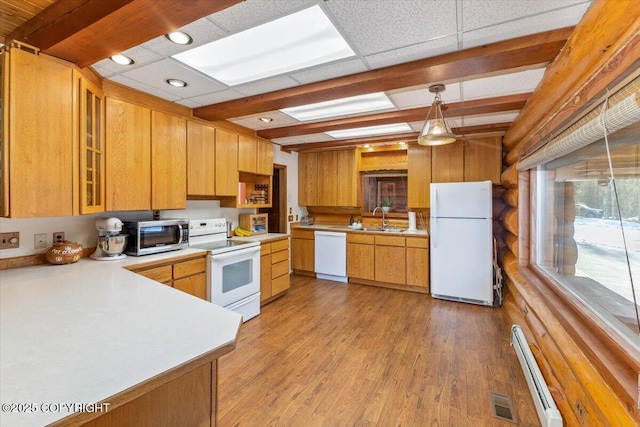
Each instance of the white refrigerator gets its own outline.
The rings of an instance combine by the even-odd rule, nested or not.
[[[492,184],[489,180],[482,182],[448,183],[432,183],[430,187],[430,284],[432,296],[436,298],[483,305],[493,305],[493,257],[492,214]]]

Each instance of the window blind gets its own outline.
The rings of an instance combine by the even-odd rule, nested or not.
[[[600,140],[604,137],[604,131],[602,127],[603,120],[608,135],[640,121],[640,78],[636,78],[607,100],[609,106],[603,113],[601,104],[576,123],[535,151],[525,154],[518,164],[518,170],[527,170],[569,154]]]

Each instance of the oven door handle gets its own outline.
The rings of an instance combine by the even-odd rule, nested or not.
[[[214,254],[210,255],[214,261],[228,259],[256,252],[260,252],[260,246],[253,247],[226,252],[221,254]]]

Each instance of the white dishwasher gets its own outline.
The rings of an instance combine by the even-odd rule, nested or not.
[[[348,279],[346,273],[346,233],[319,231],[314,231],[315,247],[315,272],[317,278],[347,283]]]

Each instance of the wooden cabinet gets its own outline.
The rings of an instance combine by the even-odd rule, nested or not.
[[[428,291],[429,283],[429,242],[428,238],[424,238],[406,237],[406,284],[412,286],[417,286],[426,288]]]
[[[105,160],[104,113],[104,99],[101,89],[83,78],[79,78],[79,143],[80,151],[79,155],[80,169],[79,175],[80,183],[79,199],[80,213],[85,214],[101,212],[105,211]]]
[[[356,278],[368,280],[375,280],[375,273],[374,269],[375,255],[374,236],[369,234],[363,234],[347,233],[347,276],[350,278]]]
[[[257,140],[257,149],[256,174],[265,175],[273,175],[273,167],[274,151],[273,144],[268,141]]]
[[[300,153],[298,158],[299,164],[299,204],[305,206],[358,206],[358,192],[359,184],[355,150],[333,150],[308,153]]]
[[[408,208],[428,208],[430,205],[430,187],[432,171],[431,156],[431,147],[411,144],[408,148]]]
[[[298,204],[304,206],[317,206],[318,204],[317,182],[318,166],[318,152],[312,152],[310,153],[299,153],[298,158]]]
[[[290,288],[289,264],[289,242],[288,237],[283,237],[282,239],[269,242],[263,242],[261,245],[261,304],[269,302]]]
[[[109,148],[106,153],[106,210],[111,211],[138,210],[150,210],[151,192],[151,111],[144,107],[113,98],[107,97],[106,102],[106,143]]]
[[[483,181],[489,180],[496,184],[500,184],[500,179],[502,163],[502,136],[494,136],[492,137],[476,137],[465,140],[464,155],[464,181],[468,182]]]
[[[197,122],[187,121],[187,197],[211,197],[215,195],[215,128]]]
[[[375,281],[399,284],[406,284],[406,261],[405,238],[394,236],[381,236],[375,235]]]
[[[2,143],[2,215],[14,217],[38,217],[71,216],[74,212],[74,167],[74,134],[75,112],[73,71],[69,64],[41,55],[37,55],[12,47],[2,55],[4,63],[2,111],[4,136]]]
[[[291,235],[291,268],[296,272],[300,272],[308,274],[313,274],[315,267],[315,253],[314,230],[292,230]]]
[[[431,157],[432,161],[431,176],[431,182],[464,182],[464,142],[457,141],[451,144],[431,147]]]
[[[206,299],[206,255],[198,255],[193,257],[179,258],[173,258],[140,266],[129,267],[129,269],[134,272],[200,298]]]
[[[237,166],[238,164],[238,135],[235,133],[216,128],[215,133],[215,182],[216,196],[232,196],[237,197],[238,191],[239,174]]]
[[[272,144],[268,141],[258,140],[254,138],[243,135],[239,135],[238,140],[238,171],[262,175],[273,175],[273,149]]]
[[[186,209],[186,119],[157,111],[152,111],[151,120],[151,162],[152,166],[151,183],[151,210],[174,209]]]

